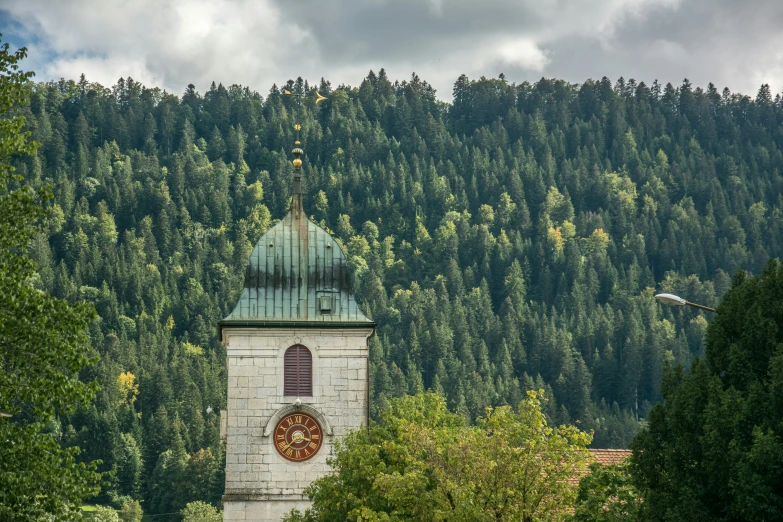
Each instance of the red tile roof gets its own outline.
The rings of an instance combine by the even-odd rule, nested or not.
[[[623,449],[598,449],[588,448],[595,462],[605,465],[619,464],[629,458],[632,452],[631,450]]]
[[[592,462],[599,463],[603,465],[608,465],[619,464],[629,458],[632,452],[631,450],[621,449],[602,449],[588,448],[592,458]],[[582,477],[590,472],[589,470],[585,470],[585,472],[571,477],[568,481],[572,484],[578,484]]]

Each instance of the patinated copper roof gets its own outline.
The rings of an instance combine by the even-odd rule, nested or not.
[[[301,185],[303,151],[299,139],[300,123],[294,125],[297,135],[293,150],[294,188],[289,212],[283,219],[260,238],[251,254],[246,270],[242,293],[232,313],[219,323],[219,328],[249,326],[268,327],[374,327],[375,323],[368,319],[358,306],[351,290],[349,270],[345,256],[340,247],[326,231],[309,220],[303,209]],[[293,93],[285,89],[284,94],[294,96],[298,101],[297,122],[301,114],[301,100],[305,93],[300,82]],[[316,93],[319,102],[326,99]]]
[[[327,327],[374,326],[357,305],[351,288],[349,268],[344,253],[331,235],[309,219],[303,210],[301,194],[294,193],[290,211],[283,219],[259,239],[251,255],[246,269],[244,287],[234,311],[220,322],[220,327],[255,326],[316,326]]]

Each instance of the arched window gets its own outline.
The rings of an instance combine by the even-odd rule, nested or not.
[[[291,397],[308,397],[312,396],[312,356],[309,350],[305,346],[299,345],[294,345],[287,349],[284,356],[284,396]]]

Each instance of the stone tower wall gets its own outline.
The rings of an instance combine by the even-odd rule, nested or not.
[[[330,472],[326,460],[332,453],[334,440],[358,428],[366,426],[368,421],[368,340],[373,328],[274,329],[232,328],[223,330],[224,343],[227,348],[228,383],[226,445],[226,489],[224,499],[224,521],[279,521],[283,515],[295,507],[301,510],[310,505],[302,491],[314,480]],[[308,461],[297,463],[286,460],[277,453],[270,433],[279,419],[297,409],[316,417],[327,437],[317,455]],[[313,397],[299,397],[301,404],[297,405],[297,397],[283,397],[283,357],[286,349],[295,344],[305,345],[312,352],[313,384]]]

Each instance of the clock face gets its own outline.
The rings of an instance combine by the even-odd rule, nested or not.
[[[275,447],[280,455],[289,461],[300,462],[312,458],[321,448],[323,437],[321,426],[314,418],[306,414],[295,412],[281,419],[276,426],[273,435]]]

